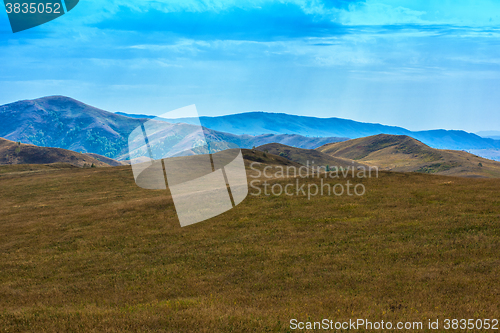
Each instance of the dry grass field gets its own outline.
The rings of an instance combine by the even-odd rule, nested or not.
[[[169,191],[148,191],[135,186],[130,167],[81,169],[40,166],[4,166],[0,171],[0,332],[290,332],[289,321],[294,317],[300,321],[339,320],[366,318],[375,321],[423,321],[448,318],[500,318],[500,180],[456,178],[416,173],[381,173],[379,178],[361,180],[368,190],[364,196],[317,196],[308,200],[303,196],[250,196],[236,208],[210,220],[184,228],[180,228]],[[304,179],[305,183],[318,183],[318,179]]]

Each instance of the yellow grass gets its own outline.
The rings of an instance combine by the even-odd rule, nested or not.
[[[19,173],[10,165],[7,172],[0,172],[0,332],[65,332],[288,332],[290,319],[318,321],[325,317],[334,320],[365,318],[373,320],[408,321],[451,318],[499,318],[500,272],[500,180],[465,179],[419,174],[381,173],[380,178],[362,180],[368,191],[364,197],[315,197],[310,200],[301,196],[251,196],[234,209],[210,220],[181,229],[168,191],[147,191],[135,186],[130,167],[87,169],[48,169]],[[316,184],[317,178],[303,181]]]
[[[323,145],[315,150],[336,157],[351,158],[358,162],[373,166],[377,166],[382,170],[401,172],[420,172],[450,176],[500,178],[500,162],[479,157],[463,151],[434,149],[410,137],[380,134],[373,136],[350,140],[342,142]]]

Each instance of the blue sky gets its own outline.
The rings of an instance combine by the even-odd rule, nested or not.
[[[500,130],[500,1],[479,1],[309,0],[282,1],[260,0],[105,1],[82,0],[74,10],[56,20],[26,31],[12,34],[5,11],[0,12],[0,104],[50,95],[66,95],[106,110],[157,115],[187,105],[196,104],[200,115],[217,115],[259,110],[322,117],[336,117],[401,126],[413,130],[441,128],[473,131]]]

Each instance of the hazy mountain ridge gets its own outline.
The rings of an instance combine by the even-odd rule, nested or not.
[[[500,149],[470,149],[466,151],[470,153],[472,153],[470,154],[481,156],[481,157],[497,161],[500,161]]]
[[[126,159],[128,152],[128,136],[134,129],[155,116],[133,115],[126,116],[101,110],[64,96],[52,96],[31,100],[21,101],[0,106],[0,137],[15,141],[48,147],[55,147],[87,153],[93,153],[112,158]],[[375,124],[361,123],[350,120],[335,118],[327,119],[258,112],[240,114],[217,117],[201,117],[201,123],[206,127],[205,132],[211,140],[232,142],[242,148],[249,148],[271,143],[279,143],[299,148],[312,149],[328,143],[346,141],[348,137],[366,136],[383,133],[409,135],[435,148],[458,149],[463,150],[478,149],[482,151],[500,148],[500,142],[462,131],[452,131],[440,130],[417,132],[412,132],[402,128]],[[170,121],[177,123],[182,121],[193,122],[193,119],[176,119]],[[190,125],[178,124],[179,129]],[[246,132],[259,135],[240,134]]]
[[[500,140],[500,131],[479,131],[481,132],[477,132],[476,134],[484,138],[488,138],[496,140]]]
[[[278,113],[252,112],[214,117],[200,117],[201,125],[214,130],[239,134],[261,135],[265,133],[282,134],[297,134],[309,137],[346,137],[352,139],[380,134],[403,135],[410,136],[434,148],[462,150],[467,149],[495,149],[500,148],[500,141],[489,138],[483,138],[478,135],[460,130],[443,130],[411,131],[400,127],[369,123],[365,123],[341,118],[320,118],[304,116],[300,116]],[[193,123],[198,120],[186,118],[162,120],[175,123]],[[127,115],[139,118],[145,117],[152,118],[155,116],[137,115]]]

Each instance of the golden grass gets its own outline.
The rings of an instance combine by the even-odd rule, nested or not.
[[[382,170],[400,172],[420,172],[450,176],[496,178],[500,178],[500,162],[487,159],[462,151],[434,149],[408,136],[401,136],[381,134],[337,143],[326,144],[316,149],[321,152],[336,157],[352,158],[358,162],[373,166],[377,166]]]
[[[48,172],[16,173],[9,165],[9,172],[0,173],[0,330],[7,332],[128,332],[146,331],[171,332],[288,332],[290,319],[306,320],[367,318],[371,320],[411,321],[444,318],[499,318],[500,272],[500,180],[467,179],[419,174],[381,173],[381,178],[363,180],[368,192],[364,197],[296,197],[250,196],[236,208],[210,220],[184,228],[180,228],[169,192],[142,190],[135,185],[130,167],[87,169],[64,169]]]

